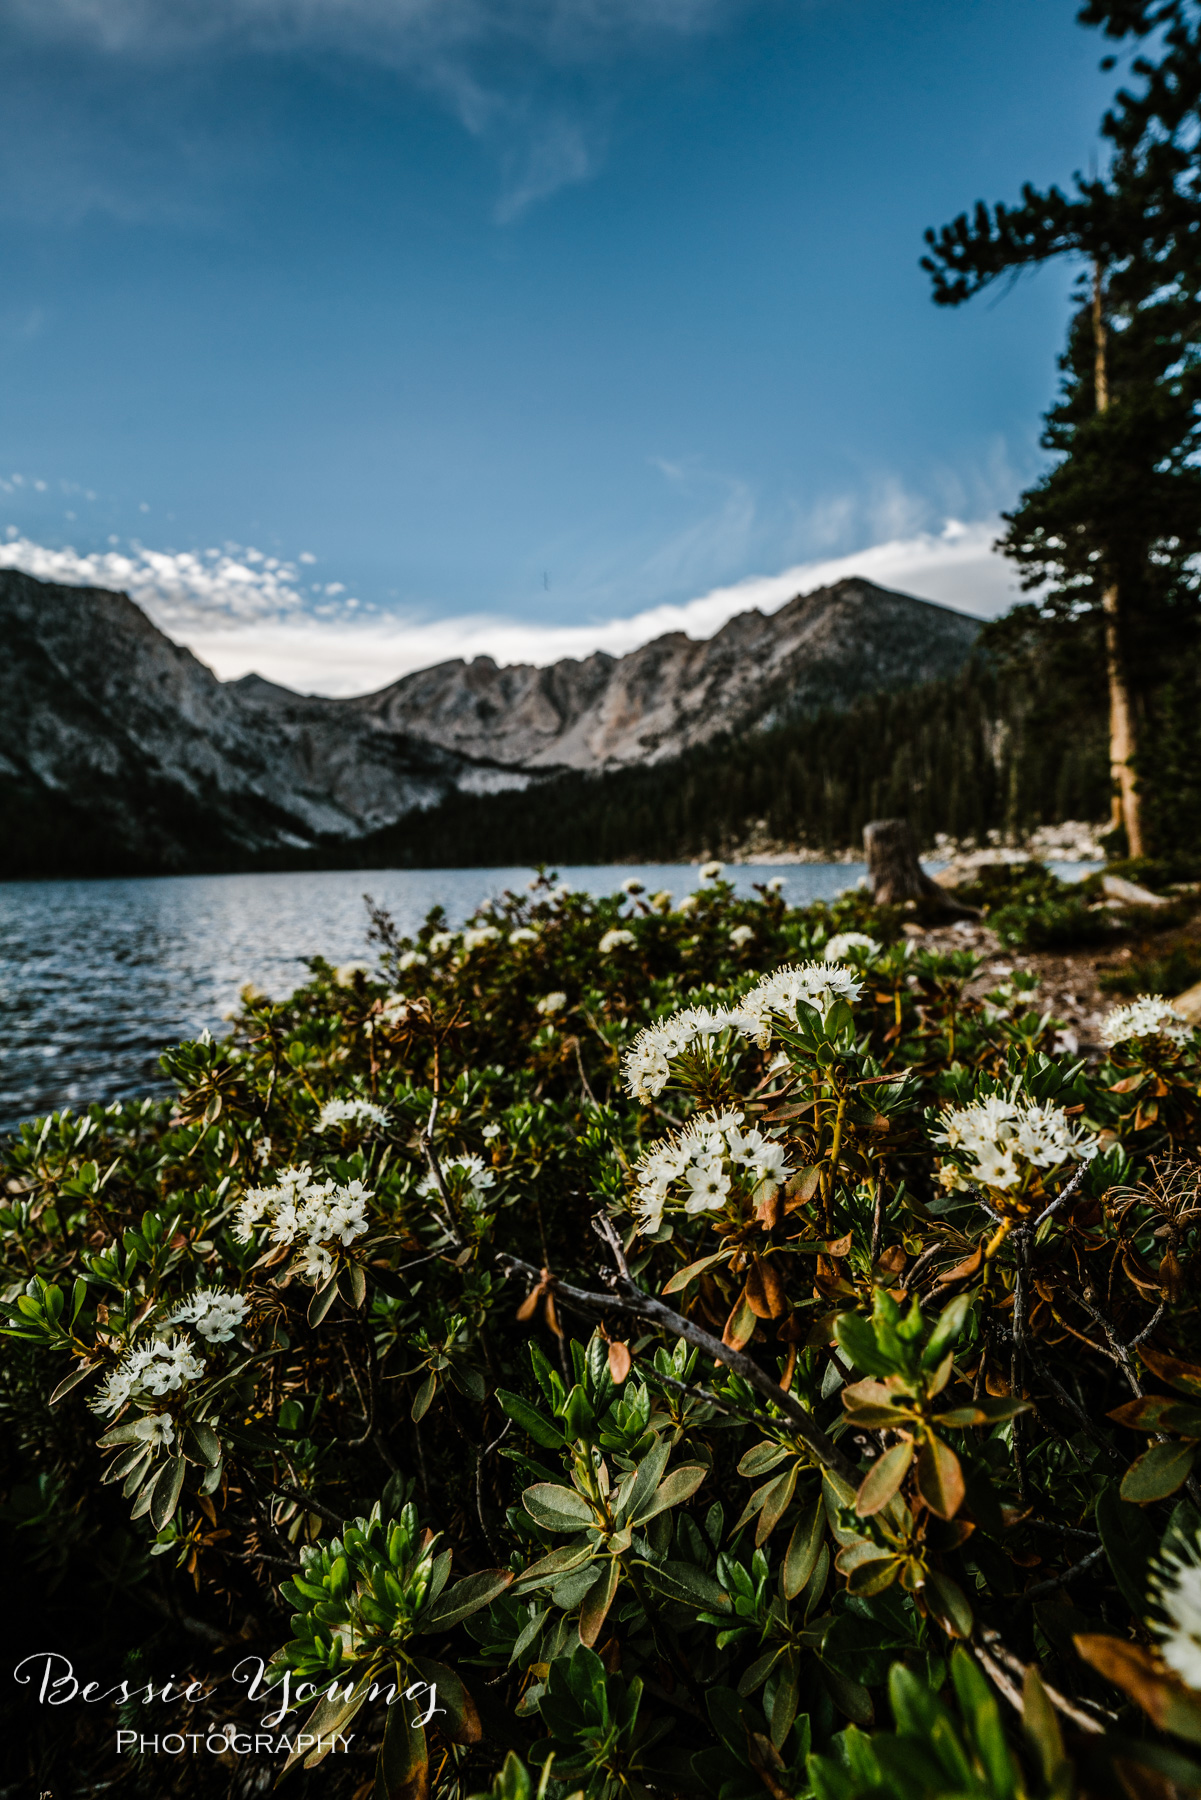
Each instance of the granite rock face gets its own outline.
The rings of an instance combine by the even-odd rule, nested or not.
[[[173,643],[124,594],[55,584],[0,571],[0,823],[11,848],[0,856],[0,872],[38,873],[40,851],[13,860],[11,845],[78,839],[80,866],[91,867],[97,844],[116,848],[104,867],[214,868],[352,842],[458,790],[481,793],[522,785],[562,769],[595,770],[667,758],[720,732],[753,730],[879,689],[901,687],[951,673],[966,661],[980,628],[965,615],[853,579],[799,598],[769,616],[749,610],[703,642],[670,633],[618,659],[602,653],[545,667],[454,661],[408,675],[374,694],[347,700],[299,695],[254,675],[224,684],[188,650]]]
[[[345,703],[393,731],[404,731],[449,750],[531,770],[600,769],[668,758],[722,731],[761,728],[821,707],[846,705],[863,693],[907,686],[952,673],[966,661],[979,632],[978,620],[853,578],[794,599],[770,616],[753,609],[729,620],[711,639],[696,641],[681,633],[667,634],[618,659],[603,653],[542,668],[526,665],[499,667],[488,657],[449,662],[408,675],[377,693]]]
[[[48,809],[69,830],[77,813],[125,852],[114,862],[185,868],[201,862],[226,863],[239,852],[300,850],[322,840],[354,838],[441,798],[470,774],[462,757],[399,733],[383,731],[342,703],[299,696],[257,680],[224,685],[188,650],[173,643],[122,593],[44,583],[17,572],[0,572],[0,777],[10,818],[37,823]]]

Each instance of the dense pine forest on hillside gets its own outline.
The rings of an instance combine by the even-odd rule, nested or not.
[[[1103,818],[1109,805],[1103,689],[1082,667],[1068,668],[1041,632],[1008,651],[994,628],[1002,654],[986,652],[956,677],[862,699],[845,711],[830,711],[739,738],[725,737],[666,762],[591,776],[571,773],[515,794],[458,796],[369,840],[363,861],[414,866],[670,859],[722,853],[765,842],[837,851],[860,845],[864,824],[873,817],[906,815],[924,844],[943,831],[958,839],[982,839],[992,829],[1019,838],[1041,823]]]

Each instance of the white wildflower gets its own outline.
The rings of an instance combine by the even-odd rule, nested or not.
[[[136,1439],[148,1445],[155,1454],[160,1448],[170,1449],[175,1439],[175,1425],[169,1414],[147,1414],[133,1422],[132,1429]]]
[[[256,1160],[261,1163],[269,1162],[272,1152],[272,1141],[269,1135],[263,1135],[255,1143],[253,1147],[253,1153]]]
[[[370,971],[370,965],[362,961],[354,961],[336,966],[333,972],[333,979],[338,986],[352,986],[359,975],[366,976]]]
[[[496,1184],[495,1172],[486,1166],[482,1158],[474,1153],[463,1152],[441,1160],[443,1177],[458,1190],[461,1201],[470,1209],[477,1209],[485,1204],[485,1192]],[[429,1196],[437,1192],[437,1183],[431,1171],[419,1184],[418,1192]]]
[[[205,1366],[189,1339],[180,1332],[169,1342],[161,1340],[131,1348],[106,1379],[99,1393],[89,1404],[99,1414],[115,1414],[129,1399],[148,1394],[158,1397],[180,1388],[184,1382],[197,1379],[205,1374]]]
[[[758,1028],[757,1019],[741,1011],[715,1010],[704,1007],[691,1007],[642,1029],[623,1058],[623,1072],[627,1091],[633,1097],[645,1100],[656,1097],[665,1087],[670,1076],[670,1061],[728,1029],[733,1029],[746,1036],[754,1036]]]
[[[1098,1137],[1069,1119],[1061,1107],[1000,1095],[990,1095],[963,1107],[947,1109],[932,1139],[969,1159],[966,1172],[955,1162],[943,1163],[939,1178],[942,1186],[953,1192],[975,1182],[1000,1190],[1018,1187],[1029,1169],[1056,1169],[1069,1161],[1090,1161],[1100,1149]]]
[[[386,997],[380,1008],[379,1019],[383,1025],[395,1028],[405,1023],[414,1009],[414,1002],[402,994],[391,994]]]
[[[719,1161],[693,1164],[688,1171],[686,1179],[689,1191],[685,1206],[686,1213],[720,1209],[730,1189],[730,1180]]]
[[[428,958],[421,952],[416,949],[409,949],[401,954],[397,961],[398,971],[405,972],[415,967],[427,966]]]
[[[640,894],[645,891],[643,882],[637,878],[631,877],[622,881],[621,888],[623,892],[632,897]]]
[[[844,962],[850,952],[858,952],[864,961],[872,961],[881,953],[882,945],[868,934],[850,931],[832,936],[827,942],[823,952],[824,960],[828,962]]]
[[[702,880],[715,880],[723,874],[724,864],[717,860],[711,860],[703,864],[700,869],[700,876]]]
[[[766,884],[767,891],[774,893],[772,894],[781,892],[785,885],[785,878],[779,874],[770,878]]]
[[[1192,1026],[1161,996],[1141,995],[1134,1001],[1111,1012],[1102,1024],[1102,1040],[1111,1047],[1137,1038],[1160,1036],[1175,1044],[1185,1043],[1192,1033]]]
[[[750,925],[742,924],[733,928],[729,935],[731,944],[737,948],[742,948],[754,938],[754,930]]]
[[[563,1009],[567,1003],[567,996],[565,992],[555,991],[545,995],[535,1003],[535,1011],[544,1016],[549,1016]]]
[[[1201,1690],[1201,1543],[1195,1541],[1170,1550],[1152,1567],[1152,1597],[1166,1616],[1166,1622],[1149,1621],[1161,1641],[1159,1646],[1165,1662],[1190,1688]]]
[[[514,947],[528,943],[536,943],[539,936],[538,932],[529,927],[519,927],[510,932],[508,940],[509,944]]]
[[[190,1324],[202,1338],[211,1343],[229,1342],[249,1312],[249,1303],[243,1295],[220,1289],[201,1289],[172,1311],[166,1318],[166,1324]]]
[[[318,1117],[316,1130],[325,1131],[338,1126],[385,1126],[389,1120],[387,1111],[374,1102],[358,1096],[353,1096],[346,1098],[335,1098],[324,1103]]]
[[[636,1168],[635,1213],[642,1231],[658,1231],[666,1204],[691,1214],[722,1209],[735,1193],[752,1198],[764,1181],[778,1183],[792,1173],[783,1144],[757,1127],[743,1128],[743,1113],[734,1111],[695,1116],[683,1129],[656,1144],[642,1156]]]
[[[762,1049],[770,1044],[773,1014],[796,1023],[798,1005],[805,1003],[825,1017],[837,1001],[854,1002],[863,984],[849,968],[831,963],[808,962],[800,965],[786,965],[760,980],[739,1002],[739,1010],[754,1021],[754,1034]]]
[[[676,909],[679,914],[688,915],[695,909],[699,902],[699,896],[694,892],[683,896]]]
[[[501,1131],[501,1127],[498,1122],[493,1121],[483,1127],[482,1134],[484,1140],[490,1142],[498,1137]]]
[[[428,948],[430,953],[435,956],[441,956],[450,950],[456,942],[456,933],[443,931],[432,934],[428,942]]]
[[[466,928],[463,934],[464,952],[468,954],[498,940],[502,933],[491,923]]]
[[[366,1209],[374,1194],[357,1179],[341,1186],[331,1179],[316,1181],[308,1164],[280,1171],[274,1186],[250,1190],[240,1205],[235,1234],[241,1242],[249,1242],[260,1225],[268,1231],[271,1243],[287,1247],[299,1241],[304,1261],[302,1272],[311,1278],[318,1267],[332,1269],[332,1243],[347,1248],[370,1228]]]
[[[626,929],[618,928],[610,930],[603,935],[599,942],[598,949],[601,954],[607,954],[617,949],[634,945],[636,941],[634,934]]]

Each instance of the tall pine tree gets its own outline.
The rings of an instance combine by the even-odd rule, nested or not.
[[[1106,175],[1041,192],[1026,184],[1019,207],[983,204],[926,237],[930,252],[923,260],[938,304],[958,306],[1007,272],[1066,256],[1083,265],[1064,355],[1060,396],[1046,418],[1043,443],[1058,459],[1007,518],[1001,548],[1019,564],[1024,588],[1038,590],[1037,611],[1059,637],[1075,637],[1083,651],[1100,636],[1108,688],[1113,819],[1135,857],[1148,848],[1145,797],[1155,784],[1154,756],[1146,742],[1156,700],[1181,660],[1193,654],[1199,590],[1194,560],[1201,551],[1201,149],[1201,7],[1196,0],[1090,0],[1078,18],[1116,40],[1153,37],[1156,55],[1137,57],[1132,70],[1140,88],[1120,91],[1101,128],[1113,149]]]

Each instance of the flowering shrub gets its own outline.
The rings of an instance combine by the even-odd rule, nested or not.
[[[258,1659],[290,1746],[278,1761],[192,1756],[171,1764],[171,1793],[249,1797],[290,1760],[293,1793],[511,1800],[804,1800],[867,1796],[1156,1794],[1201,1783],[1199,1254],[1201,1250],[1201,1044],[1154,996],[1122,1010],[1094,1058],[1056,1054],[1057,1029],[1018,980],[987,993],[972,955],[914,950],[864,895],[792,910],[772,883],[740,899],[715,864],[684,903],[639,887],[596,901],[542,880],[455,930],[436,912],[410,940],[375,913],[372,966],[313,963],[309,981],[282,1003],[248,991],[231,1035],[169,1050],[173,1101],[100,1104],[28,1123],[3,1146],[3,1447],[10,1611],[92,1676],[134,1670],[140,1735],[176,1729],[163,1685],[195,1678],[207,1727],[256,1731],[267,1702],[228,1679],[240,1658]],[[111,1718],[82,1703],[45,1714],[14,1686],[0,1784],[66,1795],[166,1792],[153,1757],[117,1758]]]

